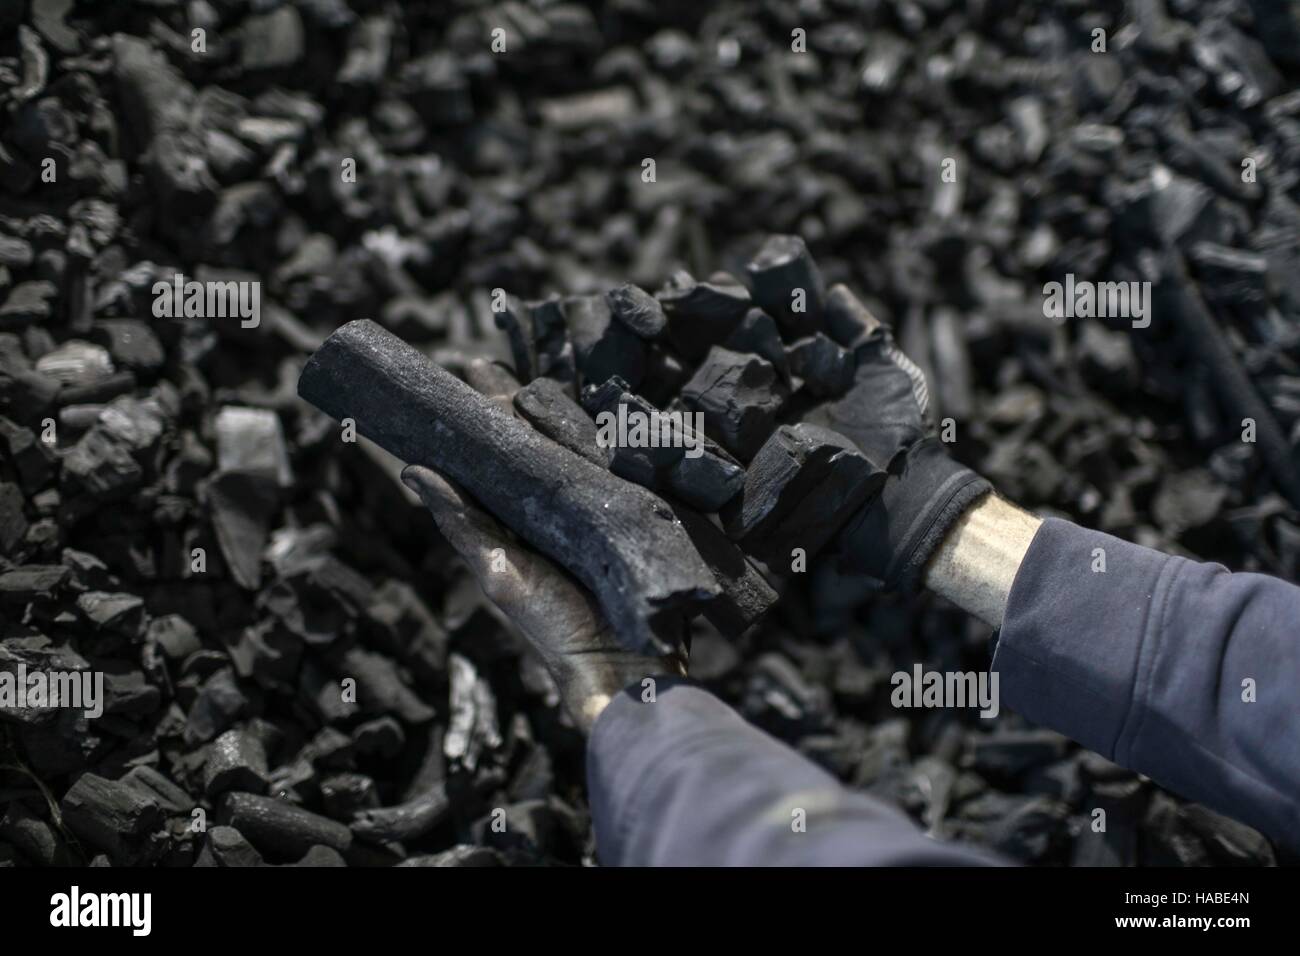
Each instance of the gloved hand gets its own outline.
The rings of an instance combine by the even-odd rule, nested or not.
[[[511,537],[503,527],[442,476],[424,467],[408,466],[401,477],[429,509],[441,533],[466,562],[488,598],[518,627],[527,641],[537,651],[557,685],[564,704],[581,731],[588,733],[602,710],[622,688],[653,675],[686,676],[685,661],[680,658],[651,659],[628,652],[619,645],[592,595],[551,561]]]
[[[843,287],[835,286],[828,298],[828,320],[833,328],[859,330],[855,347],[858,363],[854,386],[841,399],[816,411],[808,420],[832,429],[852,440],[870,459],[890,472],[880,494],[864,505],[844,526],[838,541],[843,566],[878,578],[891,588],[909,593],[919,587],[924,567],[948,531],[965,510],[992,488],[986,480],[952,459],[936,435],[929,411],[929,394],[924,375],[896,346],[891,332]]]

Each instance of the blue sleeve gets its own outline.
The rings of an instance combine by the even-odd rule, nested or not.
[[[1230,572],[1219,565],[1173,557],[1053,518],[1040,527],[1015,579],[993,659],[1004,704],[1180,794],[1256,827],[1281,845],[1300,845],[1300,588],[1266,575]]]
[[[660,677],[654,702],[642,702],[639,685],[620,693],[598,718],[588,743],[588,784],[599,861],[606,865],[737,866],[984,865],[999,862],[991,856],[929,839],[900,811],[864,794],[852,792],[810,761],[748,723],[710,693],[686,681]]]

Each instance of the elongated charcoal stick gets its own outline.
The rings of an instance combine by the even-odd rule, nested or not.
[[[398,805],[359,811],[351,821],[351,830],[356,837],[376,843],[416,839],[446,820],[459,805],[471,802],[475,797],[485,795],[505,783],[505,773],[493,770],[473,782],[458,786],[442,780],[420,796]]]
[[[1191,354],[1204,364],[1216,393],[1236,429],[1244,418],[1252,418],[1256,424],[1258,451],[1282,494],[1296,507],[1300,507],[1300,468],[1287,437],[1268,406],[1260,396],[1226,336],[1212,315],[1192,278],[1188,275],[1185,262],[1178,252],[1170,250],[1165,254],[1161,276],[1156,292],[1182,333],[1183,341]]]
[[[667,504],[645,489],[625,481],[545,437],[427,359],[420,352],[369,320],[358,320],[337,329],[307,362],[297,386],[300,396],[336,419],[353,418],[359,432],[406,462],[434,468],[460,484],[488,510],[524,540],[562,565],[594,592],[621,642],[636,653],[667,654],[676,649],[684,616],[696,613],[720,591],[712,574]]]

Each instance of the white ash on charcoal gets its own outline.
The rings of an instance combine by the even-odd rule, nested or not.
[[[889,675],[914,666],[976,672],[988,664],[988,632],[937,601],[902,603],[837,573],[829,533],[879,467],[851,418],[856,355],[881,321],[929,377],[934,420],[952,423],[953,451],[1018,503],[1156,547],[1296,580],[1300,573],[1300,175],[1300,17],[1293,4],[1257,0],[1071,3],[849,3],[517,4],[455,0],[440,11],[339,1],[296,4],[0,4],[0,468],[0,669],[23,662],[106,673],[107,713],[0,713],[0,761],[1,770],[0,865],[497,865],[591,861],[580,741],[543,669],[493,611],[398,478],[400,463],[296,398],[302,363],[339,327],[368,316],[476,390],[496,409],[619,488],[634,480],[683,530],[675,539],[705,585],[689,604],[692,671],[715,692],[849,784],[898,803],[932,834],[988,845],[1032,864],[1274,863],[1264,839],[1004,712],[996,718],[892,708]],[[616,380],[618,406],[704,415],[701,456],[599,446],[584,397]],[[1150,317],[1048,319],[1043,286],[1071,275],[1088,282],[1152,282]],[[157,315],[154,287],[179,275],[205,283],[260,282],[260,323],[244,328],[237,315]],[[190,50],[193,15],[208,29],[207,54]],[[790,444],[809,469],[777,467]],[[807,30],[807,53],[791,52],[793,27]],[[498,806],[511,822],[505,837],[489,825]],[[807,573],[791,570],[791,549],[805,549]],[[485,45],[500,24],[509,53]]]

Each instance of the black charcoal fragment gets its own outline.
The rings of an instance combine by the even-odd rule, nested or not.
[[[71,577],[70,569],[63,565],[52,565],[46,566],[30,565],[18,567],[0,574],[0,602],[9,603],[24,603],[43,597],[53,597],[59,594]]]
[[[624,379],[612,377],[600,385],[587,387],[582,394],[583,406],[594,421],[598,446],[611,452],[610,467],[614,474],[648,488],[656,489],[665,481],[669,470],[685,456],[686,438],[685,422],[680,415],[666,415],[641,396],[634,394]]]
[[[35,364],[36,371],[68,388],[92,385],[111,376],[115,370],[109,352],[101,346],[78,340],[70,340],[55,350],[44,354]]]
[[[800,339],[792,343],[787,350],[791,374],[803,382],[803,387],[817,397],[829,397],[841,395],[850,388],[854,380],[855,364],[852,352],[838,345],[823,333],[818,333],[813,336]]]
[[[231,729],[220,735],[210,746],[204,768],[204,792],[211,800],[228,791],[237,790],[258,793],[264,793],[268,784],[267,758],[261,740],[247,730]]]
[[[208,832],[208,841],[205,849],[210,852],[213,863],[218,866],[227,867],[252,867],[264,865],[262,857],[247,839],[235,828],[228,826],[214,826]]]
[[[2,483],[0,487],[0,554],[14,556],[27,533],[29,522],[25,513],[25,500],[19,488],[15,484]]]
[[[471,782],[459,776],[450,780],[437,783],[421,794],[401,804],[361,812],[351,821],[351,830],[360,839],[373,843],[412,840],[423,835],[448,819],[459,807],[473,802],[476,796],[490,792],[504,783],[504,775],[499,771],[490,771]]]
[[[385,716],[357,725],[352,735],[358,754],[365,756],[373,755],[383,759],[389,759],[400,753],[406,742],[406,736],[401,724],[395,719]]]
[[[778,322],[791,338],[814,334],[823,327],[826,291],[824,281],[802,238],[789,234],[769,237],[746,266],[746,274],[751,285],[755,302]]]
[[[186,741],[191,745],[208,741],[214,738],[247,712],[249,705],[247,696],[238,685],[231,668],[220,668],[204,683],[189,712],[184,732]]]
[[[411,857],[396,865],[400,867],[498,867],[506,865],[501,853],[493,848],[467,844],[460,844],[436,854]]]
[[[0,818],[0,837],[17,847],[30,862],[35,865],[64,867],[75,865],[76,860],[70,848],[50,823],[32,813],[20,802],[14,800]]]
[[[677,507],[675,511],[700,554],[710,567],[721,590],[721,594],[705,607],[704,615],[724,635],[736,637],[760,619],[777,601],[778,595],[763,576],[749,561],[743,552],[706,516],[685,507]]]
[[[976,738],[972,747],[972,759],[975,767],[980,773],[995,779],[1005,779],[1018,777],[1032,768],[1058,759],[1064,754],[1067,744],[1066,739],[1049,730],[1029,730],[1025,731],[1006,731]]]
[[[768,437],[789,392],[778,379],[774,367],[757,356],[739,353],[714,345],[694,376],[682,389],[682,397],[688,406],[703,413],[707,432],[742,461],[748,461]]]
[[[614,319],[642,339],[651,340],[660,338],[667,324],[667,318],[658,300],[631,282],[606,292],[606,299]]]
[[[41,439],[38,434],[6,418],[0,417],[0,452],[14,468],[25,492],[33,494],[45,486],[55,475],[56,456],[49,443]]]
[[[840,345],[852,349],[863,343],[881,323],[852,293],[845,285],[832,285],[827,295],[825,314],[827,332]]]
[[[157,835],[164,822],[164,815],[158,803],[119,781],[109,780],[92,773],[83,773],[63,796],[60,804],[64,823],[85,845],[105,851],[114,859],[123,863],[146,862],[158,852]]]
[[[745,469],[723,450],[692,430],[692,448],[668,470],[667,491],[692,507],[704,512],[715,513],[738,494],[745,481]],[[694,454],[694,447],[700,447],[700,454]]]
[[[573,347],[577,367],[584,381],[600,383],[613,376],[623,378],[633,389],[640,384],[645,370],[645,346],[643,341],[622,324],[613,320],[610,303],[602,295],[567,297],[560,305]]]
[[[153,800],[169,815],[179,814],[188,816],[196,801],[187,792],[155,768],[147,765],[141,765],[132,768],[120,781],[147,798]]]
[[[725,339],[740,322],[753,304],[748,291],[738,281],[728,278],[726,282],[698,281],[686,273],[675,275],[667,286],[655,294],[667,318],[668,337],[675,348],[688,358],[697,359],[706,353],[712,345]]]
[[[287,865],[297,867],[309,867],[313,868],[326,867],[343,867],[349,865],[345,859],[338,851],[327,846],[317,845],[311,848],[296,862]]]
[[[234,828],[264,855],[282,860],[299,858],[316,845],[325,846],[346,855],[352,845],[352,834],[347,826],[277,798],[241,792],[231,792],[224,795],[218,817],[220,823]]]
[[[76,609],[92,630],[113,632],[135,637],[143,634],[146,620],[144,601],[136,595],[128,593],[113,593],[98,591],[87,591],[76,598]]]
[[[201,643],[193,626],[183,616],[176,614],[169,614],[152,618],[149,622],[147,633],[148,640],[158,646],[166,657],[174,661],[180,661],[201,648]]]
[[[751,461],[742,493],[723,511],[723,522],[728,534],[748,549],[784,563],[790,561],[792,548],[802,549],[805,557],[812,557],[826,545],[858,507],[878,492],[885,479],[885,471],[865,457],[851,442],[833,431],[806,423],[780,427]]]
[[[296,63],[304,55],[305,33],[301,17],[297,9],[291,6],[281,8],[265,14],[249,17],[243,21],[240,39],[240,65],[246,70],[274,69],[287,67]]]
[[[1294,505],[1300,508],[1300,464],[1281,431],[1271,410],[1265,405],[1189,276],[1181,256],[1173,251],[1163,257],[1161,281],[1155,286],[1153,308],[1158,309],[1177,327],[1186,346],[1206,368],[1220,401],[1236,423],[1249,419],[1255,422],[1260,456],[1270,469],[1279,488]]]
[[[320,786],[323,808],[327,816],[340,820],[349,820],[357,813],[363,810],[379,807],[379,800],[373,779],[363,774],[352,772],[344,772],[330,775],[321,781]]]
[[[340,679],[350,678],[355,681],[356,701],[363,711],[369,713],[395,713],[408,724],[421,724],[433,718],[435,710],[420,699],[416,693],[408,687],[391,658],[354,646],[344,653],[336,669]]]
[[[775,321],[764,311],[755,308],[749,310],[741,321],[722,344],[734,352],[751,352],[773,364],[786,383],[790,384],[790,371],[787,353]]]
[[[54,283],[43,280],[34,280],[16,284],[0,304],[0,330],[19,328],[35,323],[46,324],[54,318],[55,306],[54,301],[58,291]]]
[[[283,431],[278,415],[269,410],[226,405],[214,418],[217,448],[217,466],[222,473],[239,473],[263,478],[273,485],[284,486],[292,484],[293,478]]]
[[[575,378],[574,348],[568,337],[565,319],[558,300],[525,303],[509,297],[504,310],[494,314],[497,327],[506,331],[514,361],[514,372],[519,381],[525,384],[540,376],[548,377],[564,383],[572,383]]]

